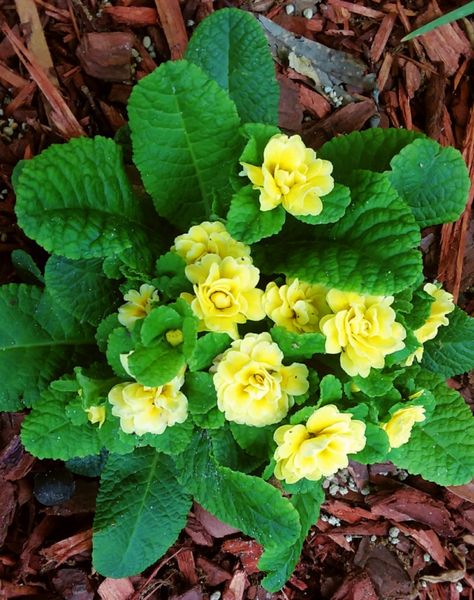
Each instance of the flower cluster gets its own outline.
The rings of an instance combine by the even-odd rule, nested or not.
[[[234,341],[231,346],[222,356],[218,357],[214,382],[217,393],[218,407],[225,415],[226,419],[237,423],[261,427],[279,422],[286,416],[294,401],[293,397],[301,395],[308,391],[308,369],[304,364],[294,363],[289,366],[282,365],[283,353],[268,333],[256,334],[246,334],[243,339]]]
[[[326,405],[316,411],[311,415],[306,424],[290,425],[281,426],[275,431],[274,438],[278,446],[273,457],[276,462],[275,475],[278,479],[285,480],[289,485],[305,478],[314,481],[331,475],[348,465],[348,455],[356,453],[362,450],[366,444],[365,431],[366,427],[363,422],[352,419],[352,415],[345,413],[341,413],[335,405]]]
[[[141,284],[139,291],[131,289],[124,296],[125,304],[119,307],[118,314],[118,319],[120,323],[131,330],[137,320],[145,318],[159,301],[159,296],[158,292],[152,285],[146,284]]]
[[[334,181],[331,175],[333,168],[329,161],[317,159],[314,150],[305,146],[298,134],[290,137],[283,134],[277,134],[270,139],[265,148],[262,166],[256,166],[245,162],[241,162],[243,169],[241,174],[247,176],[252,183],[254,188],[260,191],[260,209],[267,212],[282,204],[285,210],[295,216],[304,215],[319,215],[323,209],[323,203],[321,197],[331,192],[334,187]]]

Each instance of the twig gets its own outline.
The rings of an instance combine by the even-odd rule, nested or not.
[[[165,35],[167,41],[170,48],[171,58],[174,60],[182,58],[187,47],[188,39],[182,14],[178,0],[155,0],[158,13]]]

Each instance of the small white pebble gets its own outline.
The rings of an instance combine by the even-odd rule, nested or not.
[[[4,112],[2,108],[0,108],[0,116],[3,116],[4,114]]]
[[[427,587],[427,582],[423,580],[421,583],[422,587],[425,588]]]
[[[329,86],[325,86],[324,89],[324,93],[328,94],[333,91],[331,87]]]
[[[377,538],[377,536],[375,535],[371,535],[370,540],[370,541],[375,542]]]
[[[150,37],[149,36],[145,36],[143,39],[143,46],[148,49],[152,45],[152,41]]]
[[[461,582],[457,582],[455,587],[458,592],[462,592],[464,588],[463,587],[463,586]]]
[[[340,487],[339,489],[339,493],[344,496],[345,494],[346,496],[349,492],[349,490],[348,489],[344,487]]]
[[[295,10],[295,6],[292,4],[287,4],[285,8],[285,11],[287,15],[291,15],[294,14]]]
[[[320,517],[323,522],[328,522],[328,516],[324,514],[323,513]]]
[[[352,539],[352,535],[346,535],[345,538],[347,542],[351,542],[353,538]]]
[[[398,538],[392,537],[394,538],[390,538],[390,542],[394,545],[398,544],[400,540]]]
[[[426,562],[430,562],[431,558],[430,554],[429,553],[425,553],[423,556],[424,561]]]
[[[312,19],[314,13],[313,9],[309,8],[307,8],[303,11],[303,15],[307,20]]]
[[[329,488],[329,493],[330,495],[334,495],[338,493],[339,491],[339,486],[336,484],[331,484]]]
[[[394,538],[398,537],[398,536],[400,532],[399,528],[395,527],[391,527],[389,531],[389,536]]]
[[[14,133],[14,131],[12,127],[8,126],[3,129],[3,133],[7,136],[12,136]]]
[[[140,55],[137,49],[133,48],[132,48],[131,52],[132,56],[136,58],[140,56]]]
[[[219,591],[215,591],[210,595],[209,600],[220,600],[221,596],[221,592]]]
[[[188,19],[186,23],[186,26],[189,27],[193,27],[195,25],[195,21],[191,19]]]
[[[322,485],[323,489],[327,489],[329,488],[331,484],[331,480],[328,478],[324,480]]]
[[[370,494],[370,488],[366,487],[364,487],[363,489],[362,487],[361,494],[365,496],[366,496]]]

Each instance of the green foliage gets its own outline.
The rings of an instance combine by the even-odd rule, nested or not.
[[[186,53],[186,59],[198,65],[228,93],[235,104],[243,122],[254,122],[276,124],[278,119],[279,88],[275,76],[275,68],[267,47],[267,41],[260,26],[250,13],[234,9],[224,9],[215,12],[197,27],[189,43]]]
[[[401,41],[405,42],[429,32],[430,32],[437,28],[455,21],[464,17],[466,17],[474,13],[474,1],[472,1],[451,11],[416,29],[403,37]]]
[[[196,425],[206,429],[212,429],[224,426],[224,415],[217,407],[217,397],[211,373],[202,372],[191,372],[186,375],[185,384],[183,388],[183,392],[188,400],[188,408]]]
[[[256,248],[256,260],[266,272],[282,272],[286,275],[313,283],[319,283],[340,289],[365,293],[390,295],[417,283],[421,275],[421,255],[416,248],[420,238],[419,230],[408,207],[401,201],[385,175],[366,171],[359,171],[351,175],[351,189],[352,201],[343,218],[334,225],[324,226],[300,226],[287,230],[269,242],[261,242]]]
[[[233,164],[239,153],[239,120],[235,106],[226,93],[198,67],[186,61],[165,63],[138,83],[133,90],[128,106],[135,163],[139,169],[146,189],[153,199],[158,213],[182,229],[187,229],[192,222],[204,220],[210,216],[214,196],[230,197],[229,177]]]
[[[22,284],[11,284],[0,287],[0,375],[2,382],[0,393],[0,411],[10,411],[20,409],[23,403],[28,406],[38,400],[41,391],[47,388],[51,380],[56,378],[83,359],[95,349],[93,330],[87,324],[76,321],[39,288]]]
[[[320,400],[318,404],[320,406],[337,402],[342,399],[342,384],[333,374],[329,374],[324,376],[321,380],[320,385]]]
[[[26,162],[22,169],[16,189],[16,212],[19,223],[27,235],[49,251],[71,259],[109,257],[134,246],[139,247],[147,242],[147,228],[143,211],[133,194],[122,164],[121,150],[112,140],[97,137],[92,139],[76,138],[63,145],[53,145],[31,160]],[[48,190],[47,194],[42,193],[44,189]]]
[[[321,197],[323,208],[322,212],[318,215],[312,216],[313,215],[304,216],[302,215],[295,217],[299,220],[305,223],[313,225],[319,225],[338,222],[342,218],[347,208],[351,201],[351,194],[350,190],[347,186],[335,183],[334,189],[328,194]]]
[[[157,278],[155,281],[157,289],[164,293],[168,298],[173,299],[183,291],[192,292],[192,287],[185,275],[185,262],[179,255],[174,252],[168,252],[159,257],[156,263],[156,272]]]
[[[12,251],[11,258],[12,263],[18,275],[23,283],[44,286],[44,278],[40,270],[30,255],[22,249],[16,249]]]
[[[366,445],[364,449],[351,457],[358,462],[364,464],[371,464],[379,462],[384,462],[387,458],[389,447],[388,437],[384,430],[379,426],[367,421],[365,434],[367,441]]]
[[[173,464],[169,459],[150,448],[142,448],[126,456],[110,455],[102,473],[94,523],[93,550],[93,563],[96,570],[108,577],[119,578],[137,574],[161,557],[175,541],[185,524],[191,504],[191,498],[179,485]]]
[[[453,313],[449,314],[449,326],[441,326],[435,338],[425,343],[422,363],[424,367],[438,374],[448,377],[461,374],[474,368],[474,318],[470,317],[463,311],[456,307]]]
[[[270,331],[272,338],[278,345],[284,354],[286,359],[291,360],[302,360],[311,358],[315,354],[324,353],[325,349],[325,336],[320,333],[303,333],[299,334],[289,331],[282,327],[274,326]]]
[[[414,427],[409,442],[396,449],[392,449],[388,457],[394,464],[414,474],[419,474],[426,479],[442,485],[461,485],[471,481],[474,470],[474,422],[469,408],[460,394],[447,386],[441,377],[427,371],[422,371],[416,380],[419,387],[430,390],[434,396],[436,404],[434,411],[426,422],[419,423]]]
[[[224,352],[229,346],[231,342],[231,339],[228,334],[222,333],[210,332],[198,338],[194,351],[188,361],[189,367],[191,371],[196,371],[207,368],[211,365],[215,357]]]
[[[456,220],[464,210],[470,187],[469,174],[465,163],[459,151],[450,147],[442,147],[435,141],[428,139],[418,139],[402,149],[400,153],[393,157],[390,164],[392,170],[389,176],[391,183],[410,207],[419,226],[422,227]]]

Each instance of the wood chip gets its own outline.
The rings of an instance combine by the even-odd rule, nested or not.
[[[16,485],[6,481],[1,481],[0,492],[0,547],[2,546],[5,540],[9,527],[12,523],[15,512],[17,502],[16,501]]]
[[[381,66],[377,78],[377,86],[381,93],[385,86],[390,73],[391,67],[393,62],[393,58],[392,53],[386,52]]]
[[[230,580],[232,577],[230,573],[229,573],[219,566],[203,557],[198,557],[196,563],[197,561],[197,567],[203,572],[205,576],[206,584],[213,587],[221,584],[226,581]]]
[[[365,6],[361,4],[357,4],[349,2],[345,0],[328,0],[328,4],[337,7],[345,8],[348,11],[352,13],[361,15],[369,18],[378,19],[382,18],[386,15],[381,11],[375,10]]]
[[[87,530],[69,537],[41,550],[40,553],[48,562],[47,563],[48,567],[57,566],[63,563],[71,557],[84,552],[90,552],[92,547],[92,529]]]
[[[319,118],[323,118],[329,115],[331,111],[331,105],[324,97],[304,85],[299,84],[299,102],[303,108]]]
[[[127,600],[134,594],[134,588],[129,578],[123,578],[117,579],[107,578],[99,585],[97,592],[102,600]]]
[[[146,7],[105,6],[102,10],[104,14],[108,14],[115,23],[127,25],[131,27],[142,27],[156,25],[159,23],[157,12],[155,8]]]
[[[195,502],[194,507],[194,513],[196,518],[210,535],[215,538],[220,538],[240,532],[239,530],[229,525],[222,522],[209,512],[207,511],[201,506]]]
[[[0,62],[0,80],[3,80],[7,85],[7,87],[11,86],[15,88],[21,89],[29,82],[23,78],[7,67]]]
[[[174,60],[183,58],[187,45],[188,39],[182,14],[178,0],[167,0],[165,3],[161,0],[155,0],[158,13],[166,38],[168,42],[172,59]]]
[[[132,50],[135,38],[133,34],[129,32],[94,32],[83,35],[76,52],[83,68],[87,74],[101,80],[118,82],[131,80],[131,70]]]
[[[232,579],[224,591],[222,598],[222,600],[243,600],[245,597],[245,591],[248,586],[248,582],[247,577],[244,571],[236,571],[233,576]]]
[[[395,22],[397,18],[396,14],[390,13],[385,15],[374,38],[370,51],[370,57],[375,64],[381,57],[393,28]]]
[[[177,556],[176,558],[180,572],[181,572],[185,580],[192,585],[198,584],[198,577],[196,572],[196,568],[193,554],[191,550],[187,549],[183,549]]]

